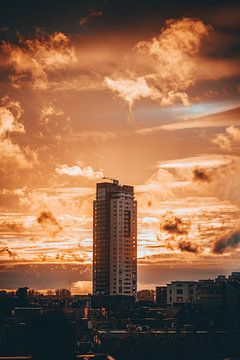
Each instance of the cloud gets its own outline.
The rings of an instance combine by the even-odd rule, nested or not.
[[[41,224],[52,224],[58,226],[59,226],[59,224],[57,220],[55,218],[53,214],[49,211],[43,211],[37,218],[37,222]]]
[[[89,14],[86,16],[81,17],[81,18],[79,22],[80,26],[84,26],[89,23],[89,22],[92,18],[99,17],[103,15],[103,11],[95,10],[90,10]]]
[[[2,49],[8,57],[8,65],[13,69],[14,73],[10,77],[12,84],[15,88],[20,88],[24,85],[30,86],[34,89],[42,89],[40,90],[48,89],[50,85],[49,75],[55,71],[63,70],[75,63],[76,63],[76,57],[74,48],[71,46],[69,37],[61,32],[56,32],[50,35],[46,34],[43,30],[38,29],[36,32],[36,37],[32,39],[27,39],[21,36],[18,37],[18,44],[13,44],[6,42],[2,45]]]
[[[12,232],[17,232],[19,233],[24,231],[24,227],[22,222],[11,222],[5,221],[1,223],[0,222],[0,227],[4,227],[8,229],[14,231]]]
[[[199,168],[195,168],[194,170],[193,168],[193,181],[204,182],[210,182],[211,180],[211,178],[208,172],[204,169]]]
[[[96,142],[104,142],[115,139],[117,138],[118,134],[114,132],[110,131],[104,131],[90,130],[88,131],[82,131],[78,133],[75,132],[70,135],[71,142],[72,141],[88,141],[90,140]]]
[[[181,241],[183,242],[179,242],[178,245],[179,250],[186,252],[197,254],[199,251],[199,250],[198,246],[195,245],[190,242],[192,241]]]
[[[19,102],[11,99],[7,96],[6,96],[1,99],[0,116],[0,135],[1,137],[6,135],[9,133],[14,132],[18,132],[22,133],[26,131],[25,130],[24,126],[20,121],[23,111]]]
[[[183,222],[182,219],[176,216],[175,216],[170,212],[163,217],[163,219],[160,229],[169,233],[174,234],[180,235],[184,235],[188,234],[190,225],[188,222]]]
[[[91,293],[92,289],[92,281],[88,281],[84,280],[86,281],[78,281],[71,284],[71,293],[74,294],[87,294]]]
[[[176,103],[181,103],[185,105],[189,105],[190,101],[186,91],[197,81],[196,75],[197,71],[197,58],[200,52],[201,45],[203,38],[207,37],[211,28],[205,25],[202,21],[189,18],[183,18],[176,20],[168,20],[160,35],[149,40],[137,43],[134,49],[149,65],[150,69],[140,76],[133,74],[129,76],[129,71],[127,75],[120,74],[105,78],[105,82],[108,87],[126,101],[131,111],[135,101],[143,98],[147,98],[158,101],[161,106],[169,106]]]
[[[159,97],[158,92],[149,86],[145,78],[143,77],[139,77],[131,79],[118,79],[114,80],[109,77],[105,77],[105,82],[108,87],[114,92],[116,92],[119,96],[120,97],[125,100],[128,104],[130,112],[132,111],[132,108],[135,101],[140,99],[143,98],[150,98],[154,99]]]
[[[204,168],[216,168],[221,166],[230,164],[231,163],[233,159],[231,157],[218,155],[205,155],[201,156],[197,156],[195,157],[182,159],[172,160],[168,162],[161,162],[159,163],[159,167],[165,169],[192,169],[197,167]]]
[[[0,251],[0,255],[7,255],[11,258],[15,259],[17,255],[14,251],[10,250],[7,246],[5,246],[1,248]]]
[[[52,103],[50,102],[48,105],[44,106],[40,109],[40,116],[39,120],[41,124],[45,125],[49,123],[51,119],[52,116],[61,116],[64,114],[63,110],[57,107]]]
[[[212,141],[212,143],[218,146],[222,149],[228,151],[232,151],[232,146],[234,142],[236,142],[240,141],[240,129],[237,128],[232,125],[225,129],[225,133],[220,133],[215,136]]]
[[[83,167],[83,168],[78,165],[76,165],[69,167],[68,165],[64,164],[63,165],[59,165],[55,170],[55,172],[59,175],[65,175],[73,177],[79,176],[89,178],[87,179],[95,180],[103,178],[104,175],[102,171],[96,171],[90,166]]]
[[[187,129],[210,128],[223,127],[227,126],[232,123],[237,124],[235,125],[240,125],[240,107],[231,109],[203,116],[199,116],[194,118],[186,119],[172,123],[151,127],[140,129],[139,128],[136,132],[141,135],[146,135],[154,133],[158,131],[166,130],[169,131],[183,130]]]
[[[0,104],[0,150],[1,156],[0,163],[4,166],[9,168],[9,163],[17,167],[22,169],[31,168],[37,160],[37,154],[29,148],[26,147],[24,148],[17,144],[11,139],[11,135],[15,133],[25,133],[25,128],[21,121],[20,122],[23,111],[20,105],[20,103],[11,99],[7,95],[1,99]]]
[[[53,235],[57,235],[55,234],[57,233],[62,230],[62,227],[58,221],[57,221],[52,212],[48,211],[42,211],[38,217],[37,218],[37,222],[42,225],[44,226],[48,225],[52,225],[58,228],[57,232],[55,230],[53,234]]]
[[[217,254],[221,254],[228,250],[234,249],[238,247],[240,243],[240,231],[235,231],[237,232],[234,232],[227,234],[214,242],[213,252]]]

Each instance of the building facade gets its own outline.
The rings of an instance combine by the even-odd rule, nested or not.
[[[96,184],[96,199],[93,204],[93,295],[124,295],[135,296],[137,291],[137,203],[134,197],[134,187],[126,185],[121,186],[116,179],[112,183],[106,182]]]
[[[191,281],[174,281],[167,285],[167,304],[172,306],[183,303],[190,302],[194,299],[196,298],[197,284],[197,282]]]
[[[167,304],[167,286],[159,286],[157,287],[156,288],[156,304],[159,306],[166,306]]]

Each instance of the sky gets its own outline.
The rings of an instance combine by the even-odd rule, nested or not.
[[[191,1],[153,1],[133,0],[59,1],[1,0],[0,5],[0,289],[14,289],[23,286],[41,290],[70,287],[73,293],[91,293],[92,233],[92,202],[94,198],[96,182],[102,181],[103,176],[119,179],[120,183],[133,185],[138,203],[138,289],[151,288],[176,280],[195,280],[240,271],[240,98],[240,55],[239,48],[240,6],[234,1],[202,1],[196,4]]]

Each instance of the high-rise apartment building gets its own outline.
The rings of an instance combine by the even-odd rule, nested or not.
[[[106,182],[98,183],[96,187],[96,199],[93,204],[93,294],[98,295],[124,295],[135,296],[137,289],[137,203],[134,198],[134,187],[126,185],[121,186],[117,180],[113,180],[112,183]]]

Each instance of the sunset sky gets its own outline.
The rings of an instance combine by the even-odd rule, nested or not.
[[[176,1],[144,0],[48,1],[6,0],[0,2],[0,245],[0,288],[9,289],[26,286],[36,289],[53,289],[70,286],[74,294],[91,292],[92,232],[92,205],[96,184],[104,176],[116,178],[123,184],[133,185],[138,203],[138,289],[151,288],[178,279],[201,279],[240,270],[240,57],[239,46],[240,8],[235,1]]]

